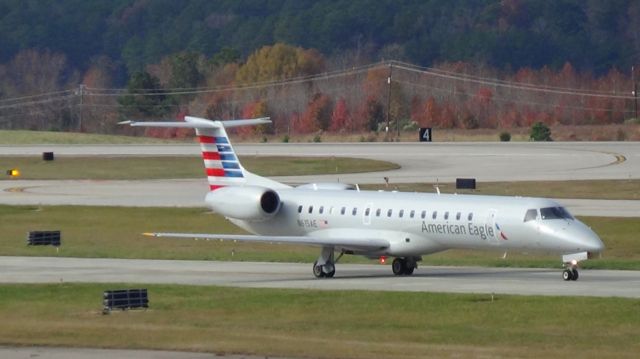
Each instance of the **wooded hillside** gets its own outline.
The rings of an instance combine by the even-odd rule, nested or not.
[[[628,0],[604,1],[559,0],[555,1],[510,0],[494,1],[362,1],[279,1],[63,0],[52,2],[7,0],[0,3],[0,127],[105,132],[122,131],[114,124],[126,118],[179,118],[187,114],[218,119],[271,115],[275,126],[258,130],[274,133],[355,132],[378,131],[385,128],[412,130],[418,126],[473,129],[526,127],[537,121],[552,125],[619,124],[636,118],[633,65],[640,60],[640,2]],[[181,133],[158,133],[163,136],[177,136]]]

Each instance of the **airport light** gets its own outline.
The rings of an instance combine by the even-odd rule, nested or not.
[[[20,171],[17,169],[11,169],[6,171],[7,175],[13,178],[21,176],[20,175]]]

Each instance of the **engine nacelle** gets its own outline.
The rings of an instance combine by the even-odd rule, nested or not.
[[[274,190],[262,187],[254,186],[231,186],[227,187],[222,187],[208,193],[205,200],[207,204],[213,211],[226,217],[237,219],[252,221],[261,221],[266,220],[274,216],[281,209],[281,201],[278,194]]]

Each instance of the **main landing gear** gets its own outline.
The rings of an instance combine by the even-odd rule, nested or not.
[[[414,271],[417,267],[417,263],[416,259],[411,257],[403,258],[398,258],[393,259],[392,266],[392,270],[395,275],[412,275]]]
[[[335,265],[345,252],[341,252],[338,258],[334,258],[334,247],[323,247],[322,251],[320,255],[313,265],[313,273],[316,278],[330,278],[334,277],[335,273]]]

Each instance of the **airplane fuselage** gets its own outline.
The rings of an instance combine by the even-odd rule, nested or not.
[[[294,188],[278,190],[283,206],[274,218],[264,221],[250,221],[232,220],[236,224],[253,233],[263,235],[306,235],[317,237],[343,236],[361,238],[387,238],[391,246],[381,251],[355,254],[401,256],[417,256],[454,248],[462,249],[525,250],[547,251],[557,253],[570,253],[601,250],[602,243],[589,228],[569,215],[564,218],[544,218],[541,214],[541,209],[562,207],[552,200],[539,198],[416,193],[343,190],[315,190]],[[536,210],[536,216],[525,221],[526,213],[531,210]]]

